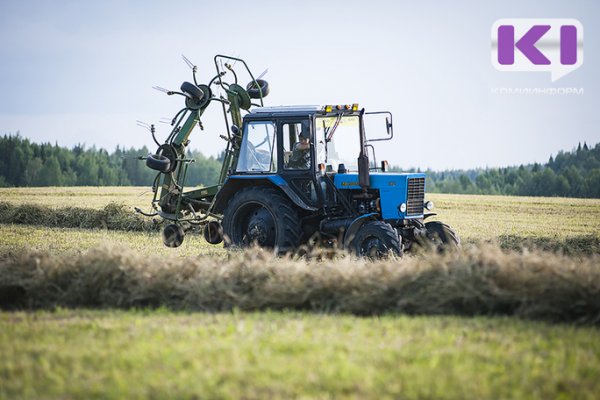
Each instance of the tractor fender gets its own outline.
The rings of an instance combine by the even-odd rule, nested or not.
[[[344,243],[344,248],[348,248],[351,242],[362,225],[366,222],[373,220],[377,220],[379,215],[378,213],[371,213],[369,214],[365,214],[358,217],[353,220],[345,231],[343,243]]]
[[[295,205],[304,210],[311,211],[317,211],[317,208],[311,206],[305,203],[300,196],[296,194],[284,179],[276,175],[260,176],[262,175],[240,175],[230,177],[224,182],[222,187],[219,191],[216,196],[213,212],[221,214],[226,207],[230,199],[242,188],[252,186],[267,186],[276,188],[282,191]]]
[[[435,216],[438,214],[436,213],[425,213],[424,216],[423,220],[424,219],[426,219],[430,217]]]

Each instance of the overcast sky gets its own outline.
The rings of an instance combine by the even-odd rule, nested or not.
[[[199,79],[207,83],[214,74],[213,55],[232,54],[245,59],[256,75],[269,68],[266,78],[272,87],[266,105],[358,103],[369,110],[388,110],[394,113],[395,140],[378,148],[378,159],[387,158],[393,165],[438,169],[506,166],[546,161],[551,154],[572,149],[579,142],[600,143],[599,80],[600,7],[595,1],[455,1],[451,2],[351,1],[286,2],[282,1],[14,1],[0,0],[0,134],[17,133],[38,142],[51,142],[70,147],[79,142],[112,150],[118,145],[155,147],[148,132],[136,126],[135,120],[155,123],[181,109],[181,97],[169,97],[151,88],[156,85],[177,90],[183,80],[191,80],[191,72],[181,59],[182,53],[199,66]],[[490,62],[492,24],[500,18],[576,18],[584,25],[584,62],[581,68],[553,83],[549,73],[497,71]],[[225,131],[220,106],[215,102],[203,120],[206,130],[193,132],[191,146],[213,156],[223,149],[225,143],[217,137]],[[584,95],[501,95],[493,92],[493,88],[583,88]],[[160,138],[168,135],[169,125],[158,124]]]

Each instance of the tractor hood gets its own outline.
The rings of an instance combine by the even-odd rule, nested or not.
[[[425,188],[425,173],[370,173],[370,190],[379,190],[381,201],[381,211],[383,219],[406,219],[423,218],[423,211]],[[334,176],[334,183],[337,188],[341,190],[360,190],[358,173],[339,173]]]

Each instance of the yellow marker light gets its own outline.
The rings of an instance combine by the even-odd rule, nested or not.
[[[343,109],[342,108],[341,105],[336,105],[336,109],[339,110]]]
[[[351,106],[350,105],[346,105],[343,107],[347,110],[350,110]]]
[[[357,110],[358,112],[358,105],[359,107],[358,103],[354,103],[352,106],[352,111],[356,112]]]
[[[326,105],[325,110],[327,113],[332,112],[332,105]]]

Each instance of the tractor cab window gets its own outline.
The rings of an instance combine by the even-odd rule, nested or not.
[[[257,121],[246,124],[241,145],[236,171],[241,172],[273,172],[277,170],[277,160],[275,126],[271,121]]]
[[[344,164],[347,170],[354,172],[358,171],[358,164],[357,160],[360,153],[360,137],[359,116],[328,116],[316,118],[316,140],[317,162],[325,164],[328,170],[337,171],[340,164]]]
[[[311,165],[311,159],[310,126],[308,120],[302,122],[288,123],[282,124],[283,137],[283,145],[284,169],[294,169],[303,170],[310,169]]]

